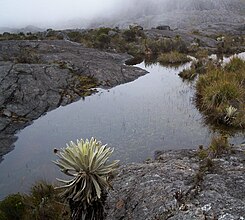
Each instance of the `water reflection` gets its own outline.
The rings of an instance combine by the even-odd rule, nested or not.
[[[155,150],[195,148],[200,144],[208,144],[211,135],[209,129],[201,124],[201,115],[195,108],[192,102],[194,90],[191,86],[183,83],[177,74],[185,67],[173,68],[168,68],[157,65],[153,65],[145,67],[143,63],[137,66],[142,68],[146,68],[150,73],[130,83],[118,86],[108,91],[102,90],[97,94],[67,106],[59,108],[38,119],[30,126],[26,128],[18,134],[18,140],[15,145],[15,150],[5,156],[3,161],[0,165],[0,199],[8,194],[20,191],[25,191],[37,180],[43,179],[51,181],[55,181],[55,177],[61,175],[57,167],[52,164],[51,160],[55,159],[53,152],[53,148],[58,148],[63,146],[71,140],[75,140],[78,138],[86,138],[95,137],[110,146],[115,148],[113,158],[121,160],[122,163],[143,161],[147,158],[152,156]]]

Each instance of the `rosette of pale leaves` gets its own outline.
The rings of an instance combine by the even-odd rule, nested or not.
[[[60,167],[61,171],[67,175],[68,175],[74,178],[67,180],[56,179],[65,185],[56,188],[64,189],[62,195],[67,199],[71,199],[76,202],[77,201],[86,202],[89,204],[100,199],[104,191],[109,187],[111,187],[109,182],[109,178],[116,169],[119,161],[113,161],[109,163],[108,160],[112,153],[113,153],[113,149],[110,148],[93,138],[90,140],[77,140],[77,144],[71,142],[64,148],[57,152],[58,160],[54,161],[55,164]]]
[[[236,118],[237,112],[237,108],[233,107],[234,106],[230,106],[225,109],[225,113],[224,120],[225,124],[230,125],[231,125],[233,120]]]

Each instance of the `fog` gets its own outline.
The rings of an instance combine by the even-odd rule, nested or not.
[[[0,27],[19,28],[31,25],[43,28],[55,28],[59,29],[72,28],[81,28],[103,26],[113,26],[128,27],[128,24],[135,22],[145,27],[151,27],[158,24],[168,24],[174,27],[182,27],[187,24],[194,24],[194,21],[200,24],[211,22],[227,22],[225,21],[239,22],[244,20],[244,14],[237,14],[238,11],[245,6],[245,1],[237,0],[103,0],[44,0],[40,1],[34,0],[0,0]],[[234,14],[226,12],[234,9]]]
[[[117,8],[117,5],[121,5],[123,2],[123,0],[108,0],[104,1],[100,0],[44,0],[41,1],[35,0],[0,0],[0,27],[21,27],[29,25],[35,25],[41,27],[52,27],[59,26],[57,27],[67,26],[75,20],[79,19],[88,21],[93,19],[97,16],[98,17],[106,15],[111,12],[113,8]]]
[[[44,0],[40,1],[36,0],[0,0],[0,27],[23,27],[29,25],[34,25],[40,27],[48,27],[67,28],[77,26],[85,26],[91,23],[101,23],[106,20],[120,21],[121,18],[136,18],[142,15],[152,14],[156,14],[164,8],[169,9],[178,7],[183,8],[184,5],[180,2],[189,2],[193,0],[125,0],[69,0]]]

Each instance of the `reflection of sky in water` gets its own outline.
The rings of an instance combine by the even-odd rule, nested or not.
[[[129,162],[138,162],[153,156],[154,151],[158,150],[192,148],[196,148],[200,144],[206,144],[209,142],[210,134],[207,128],[201,125],[201,116],[197,110],[193,107],[192,100],[194,91],[191,86],[184,83],[177,75],[180,69],[169,68],[165,68],[158,65],[154,65],[146,68],[150,72],[150,73],[130,83],[118,86],[108,91],[102,90],[97,94],[67,106],[58,108],[37,120],[30,126],[26,128],[18,134],[18,140],[13,151],[4,157],[4,161],[0,165],[0,198],[9,193],[20,191],[26,191],[34,181],[42,179],[51,181],[55,181],[55,177],[61,174],[58,169],[51,161],[55,159],[53,152],[54,147],[58,148],[64,146],[67,142],[81,138],[89,138],[93,136],[105,143],[115,148],[113,158],[121,160],[122,163]],[[145,68],[141,63],[139,67]]]

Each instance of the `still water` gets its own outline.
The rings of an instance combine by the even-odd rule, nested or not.
[[[211,132],[202,122],[202,117],[195,107],[193,103],[194,90],[193,86],[182,81],[178,74],[185,66],[177,68],[169,68],[158,65],[145,66],[143,62],[137,66],[146,69],[150,73],[132,82],[118,86],[109,90],[100,90],[97,94],[64,107],[59,108],[34,121],[34,123],[17,134],[18,139],[15,145],[15,149],[4,157],[4,161],[0,165],[0,200],[10,193],[21,192],[26,192],[35,181],[43,179],[51,182],[55,182],[55,178],[61,175],[58,169],[51,161],[55,159],[53,152],[53,148],[58,148],[62,147],[71,140],[76,141],[76,139],[94,137],[110,146],[115,148],[113,159],[119,159],[122,163],[135,162],[139,162],[154,156],[154,151],[159,150],[192,148],[195,149],[201,144],[207,145],[210,142]]]

